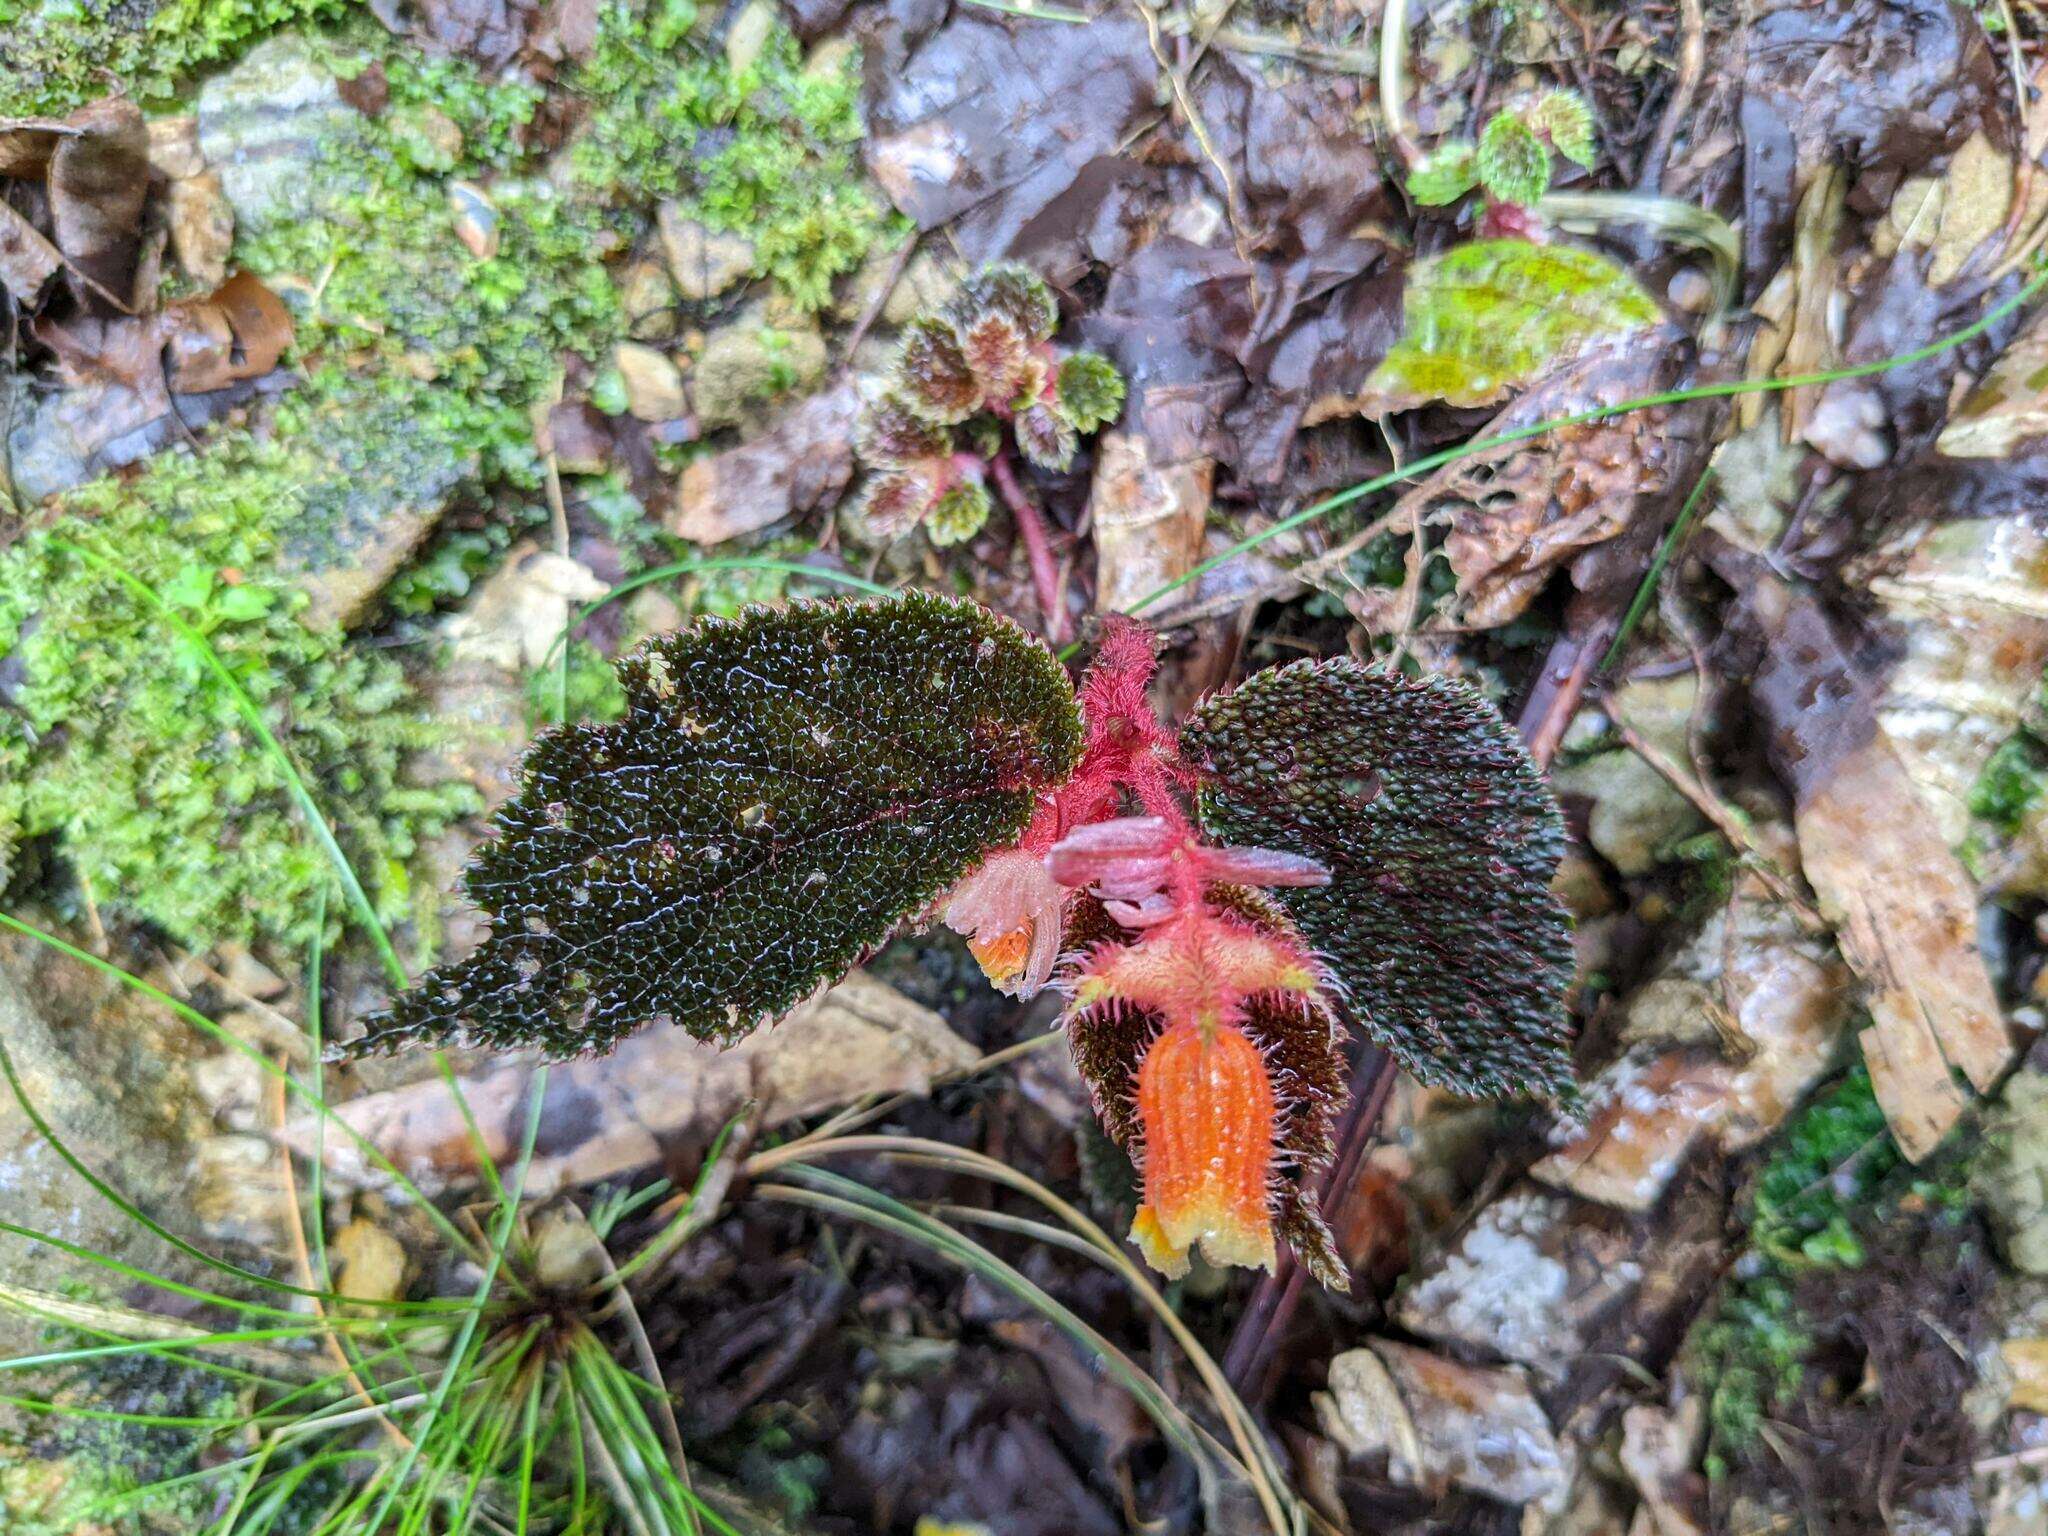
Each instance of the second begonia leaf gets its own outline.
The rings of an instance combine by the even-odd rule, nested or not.
[[[1355,1019],[1418,1079],[1476,1097],[1522,1092],[1561,1096],[1573,1091],[1564,993],[1573,973],[1569,918],[1549,889],[1565,840],[1555,800],[1518,739],[1476,689],[1440,674],[1417,677],[1341,659],[1271,669],[1197,707],[1183,735],[1188,758],[1202,775],[1200,806],[1204,827],[1221,841],[1306,854],[1332,870],[1330,884],[1274,893],[1331,970]]]

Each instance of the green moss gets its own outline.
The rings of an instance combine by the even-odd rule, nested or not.
[[[1969,803],[1971,814],[2005,836],[2016,832],[2048,786],[2048,751],[2031,732],[2021,731],[1997,748],[1972,787]]]
[[[618,4],[603,13],[597,49],[567,85],[593,108],[570,154],[576,184],[593,195],[628,204],[676,200],[684,213],[715,229],[743,234],[755,242],[755,275],[770,277],[801,307],[815,311],[829,302],[831,279],[856,267],[893,224],[859,174],[854,149],[861,136],[858,54],[816,72],[805,70],[795,37],[779,23],[757,60],[737,71],[722,56],[699,52],[658,4],[651,21]]]
[[[64,855],[100,903],[129,910],[196,944],[266,933],[295,943],[309,937],[315,896],[333,874],[301,823],[282,775],[247,729],[227,689],[158,619],[59,547],[52,534],[98,551],[156,589],[200,631],[261,706],[329,814],[383,916],[404,917],[411,889],[407,866],[420,840],[475,806],[467,787],[415,788],[401,774],[406,755],[439,739],[418,711],[401,669],[386,655],[345,649],[338,634],[312,632],[295,616],[305,599],[273,578],[279,536],[297,510],[297,485],[319,479],[319,465],[302,449],[234,436],[203,457],[167,451],[129,484],[104,479],[74,493],[57,522],[0,554],[0,661],[10,676],[0,717],[0,820],[30,835],[61,834]]]
[[[234,57],[266,33],[294,23],[339,17],[354,8],[351,0],[97,0],[0,0],[0,115],[59,115],[108,92],[110,76],[144,104],[161,104],[173,98],[199,68]]]
[[[1798,1276],[1817,1267],[1847,1269],[1865,1262],[1860,1230],[1903,1159],[1890,1136],[1866,1069],[1860,1063],[1835,1086],[1792,1119],[1756,1179],[1750,1221],[1750,1252],[1741,1258],[1710,1319],[1691,1340],[1693,1370],[1707,1394],[1710,1431],[1709,1470],[1719,1473],[1756,1443],[1759,1428],[1777,1404],[1791,1400],[1802,1390],[1815,1337],[1794,1293]],[[1907,1191],[1925,1200],[1927,1193],[1916,1185]]]

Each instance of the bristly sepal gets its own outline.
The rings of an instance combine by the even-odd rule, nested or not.
[[[1518,739],[1484,698],[1463,682],[1435,674],[1412,679],[1386,668],[1338,660],[1274,668],[1199,706],[1182,734],[1187,757],[1204,780],[1198,801],[1203,825],[1214,836],[1302,853],[1332,870],[1330,884],[1277,895],[1343,989],[1346,1010],[1416,1078],[1473,1098],[1528,1093],[1569,1099],[1573,1082],[1564,994],[1574,968],[1568,916],[1549,889],[1565,844],[1555,800]]]
[[[552,730],[528,750],[520,794],[498,813],[496,838],[479,849],[467,877],[470,897],[492,917],[492,934],[473,956],[431,972],[374,1020],[355,1051],[463,1041],[502,1049],[538,1045],[553,1057],[605,1050],[638,1024],[663,1019],[704,1040],[729,1041],[784,1012],[853,966],[995,849],[1017,839],[1044,793],[1070,773],[1080,748],[1078,709],[1066,673],[1044,645],[973,602],[914,592],[878,600],[816,602],[710,622],[651,641],[620,665],[628,712],[617,724]]]

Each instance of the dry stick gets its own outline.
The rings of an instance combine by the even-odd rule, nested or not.
[[[695,1491],[681,1434],[658,1360],[628,1288],[618,1283],[619,1272],[606,1244],[600,1241],[593,1246],[603,1265],[607,1280],[621,1304],[620,1313],[628,1334],[637,1369],[652,1388],[658,1411],[658,1424],[674,1471],[683,1488],[694,1497]]]
[[[999,449],[990,462],[998,492],[1013,517],[1026,548],[1036,594],[1048,640],[1056,645],[1064,641],[1065,617],[1059,603],[1059,581],[1044,518],[1022,486],[1010,462],[1007,448]]]
[[[894,258],[882,282],[858,319],[843,347],[842,366],[851,369],[854,356],[861,343],[882,315],[922,238],[921,233],[914,232],[905,242]]]
[[[280,1180],[287,1204],[286,1230],[291,1240],[293,1262],[303,1288],[308,1292],[315,1317],[325,1321],[326,1310],[318,1294],[303,1226],[290,1149],[280,1144],[279,1153]],[[322,1343],[364,1405],[364,1411],[374,1418],[384,1433],[403,1451],[413,1451],[413,1442],[401,1431],[363,1381],[334,1331],[323,1330]],[[279,1055],[279,1072],[269,1083],[271,1118],[281,1135],[286,1122],[284,1059]]]
[[[1660,191],[1669,154],[1680,124],[1690,114],[1705,65],[1704,12],[1702,0],[1680,0],[1681,34],[1677,81],[1654,136],[1637,170],[1636,183],[1638,191]]]
[[[1618,712],[1610,710],[1610,717],[1620,740],[1688,801],[1745,857],[1751,870],[1778,901],[1789,909],[1800,923],[1811,932],[1826,932],[1828,927],[1816,909],[1801,896],[1792,881],[1756,843],[1740,816],[1675,759],[1651,742]]]

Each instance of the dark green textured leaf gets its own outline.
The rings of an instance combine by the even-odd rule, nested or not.
[[[1342,660],[1295,664],[1263,673],[1198,707],[1183,736],[1187,753],[1205,778],[1200,802],[1204,826],[1222,842],[1289,850],[1319,859],[1334,872],[1330,885],[1276,893],[1346,991],[1348,1010],[1418,1078],[1471,1096],[1572,1091],[1563,992],[1573,972],[1569,920],[1548,889],[1564,844],[1554,799],[1519,742],[1487,701],[1463,683],[1436,674],[1416,679]]]
[[[1547,189],[1550,177],[1550,155],[1547,146],[1532,128],[1511,112],[1497,114],[1485,127],[1478,147],[1476,165],[1479,182],[1494,200],[1526,207],[1535,204]]]
[[[1407,175],[1407,190],[1416,203],[1425,206],[1444,206],[1456,201],[1470,191],[1478,182],[1475,146],[1468,139],[1444,143],[1422,158]]]
[[[521,794],[498,814],[498,836],[472,862],[468,892],[494,918],[492,937],[470,958],[432,972],[369,1026],[367,1049],[463,1039],[499,1047],[539,1043],[555,1056],[606,1049],[643,1021],[670,1021],[699,1038],[731,1041],[845,972],[996,847],[1019,836],[1040,792],[1068,775],[1080,749],[1079,712],[1066,674],[1046,648],[1008,622],[966,601],[913,592],[885,600],[812,603],[705,624],[651,641],[620,666],[629,712],[617,725],[550,731],[528,751]]]
[[[1659,323],[1663,312],[1628,272],[1601,254],[1574,246],[1504,239],[1471,242],[1413,266],[1403,295],[1404,333],[1368,381],[1367,415],[1381,415],[1439,399],[1460,407],[1486,404],[1576,358],[1594,342],[1626,335]]]

